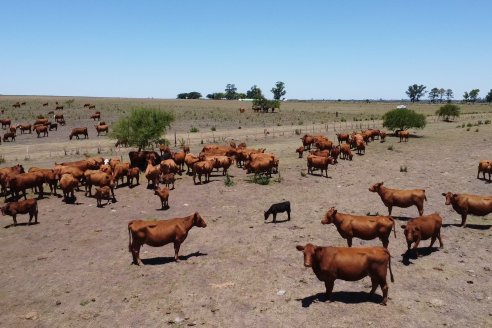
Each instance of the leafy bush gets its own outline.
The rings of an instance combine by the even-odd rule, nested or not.
[[[486,120],[485,119],[484,124],[491,124],[491,120]]]
[[[211,126],[211,131],[216,131],[216,127],[214,125],[212,128]]]
[[[270,182],[270,178],[264,175],[255,175],[254,177],[253,175],[252,181],[253,183],[261,185],[268,185]]]
[[[407,109],[394,109],[387,112],[383,115],[383,126],[389,129],[394,130],[405,130],[411,128],[416,128],[423,129],[426,125],[426,119],[425,115],[417,113],[415,111]]]
[[[195,133],[199,132],[199,129],[196,127],[192,127],[189,132],[191,133]]]
[[[454,104],[447,104],[442,106],[436,111],[436,115],[443,118],[444,121],[449,121],[451,116],[452,117],[459,117],[460,115],[460,111],[461,111],[460,107]]]
[[[469,128],[473,126],[473,124],[471,123],[467,123],[466,127],[467,126]]]
[[[224,182],[225,186],[230,187],[235,185],[235,183],[229,175],[227,172]]]

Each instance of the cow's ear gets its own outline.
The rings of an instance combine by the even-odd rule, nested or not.
[[[453,194],[453,198],[459,197],[458,196],[458,194]]]
[[[446,193],[442,193],[442,196],[446,196]]]
[[[333,214],[334,215],[338,214],[337,213],[337,209],[334,209]]]
[[[406,225],[401,225],[401,228],[404,229],[406,228]]]
[[[385,182],[380,182],[380,185],[383,185],[384,183]]]
[[[416,231],[420,231],[420,229],[417,225],[414,229]]]
[[[303,251],[304,250],[304,246],[298,245],[297,244],[296,249],[299,251]]]

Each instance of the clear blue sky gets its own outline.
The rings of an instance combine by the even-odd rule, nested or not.
[[[22,94],[174,98],[181,92],[198,91],[204,94],[223,91],[227,83],[234,83],[241,93],[257,84],[268,98],[272,96],[270,90],[276,81],[286,82],[287,99],[379,99],[406,99],[405,90],[414,83],[453,89],[456,98],[461,100],[463,92],[479,87],[481,98],[492,88],[492,18],[492,1],[423,0],[295,1],[194,1],[190,0],[168,1],[105,1],[101,0],[67,1],[47,1],[0,0],[0,94]]]

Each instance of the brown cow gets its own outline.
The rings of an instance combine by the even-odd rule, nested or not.
[[[58,106],[57,107],[56,105],[55,110],[63,110],[64,108],[64,106],[62,105]]]
[[[323,157],[330,157],[330,151],[328,150],[312,150],[308,152],[312,155]]]
[[[147,188],[149,188],[151,182],[154,189],[159,186],[159,182],[161,171],[161,169],[159,165],[153,165],[151,160],[148,160],[147,166],[145,172],[145,176],[148,181]]]
[[[325,216],[321,222],[323,224],[328,224],[333,223],[342,237],[347,240],[348,247],[352,247],[352,238],[359,238],[365,240],[370,240],[378,238],[382,241],[384,248],[387,248],[389,243],[389,237],[393,228],[395,239],[396,237],[396,228],[394,219],[390,216],[359,216],[341,213],[338,213],[334,206],[325,215]]]
[[[333,142],[328,140],[320,140],[316,142],[315,145],[319,150],[331,150],[333,147]]]
[[[382,305],[386,305],[388,297],[388,285],[386,279],[388,267],[390,272],[391,282],[394,282],[391,266],[391,256],[389,252],[386,248],[380,247],[349,248],[343,247],[321,247],[310,243],[303,246],[300,245],[296,246],[297,250],[303,251],[304,257],[304,266],[312,268],[317,278],[321,281],[325,282],[326,292],[326,297],[330,299],[335,280],[340,279],[348,281],[356,281],[370,275],[372,286],[370,295],[373,295],[379,284],[383,293],[383,298]]]
[[[53,169],[48,169],[42,168],[32,167],[27,171],[30,172],[37,172],[43,177],[44,181],[44,183],[47,183],[49,187],[52,194],[56,196],[57,194],[57,190],[56,192],[59,177],[58,176]]]
[[[348,142],[350,137],[349,134],[342,134],[338,133],[336,134],[337,138],[337,139],[340,145],[344,140],[347,144]]]
[[[304,149],[307,150],[311,149],[311,145],[314,143],[314,139],[313,136],[305,134],[301,139],[303,144]]]
[[[117,139],[117,143],[116,141],[115,146],[116,148],[121,147],[128,147],[128,140],[126,139]]]
[[[193,165],[193,181],[195,185],[196,183],[196,177],[198,174],[199,183],[202,184],[201,178],[203,174],[205,177],[205,182],[209,182],[210,180],[210,174],[212,173],[214,166],[214,162],[209,160],[206,160],[197,162]]]
[[[107,135],[109,130],[109,126],[107,125],[95,125],[96,130],[97,132],[97,136],[98,136],[103,132],[105,132],[105,135]]]
[[[439,240],[440,248],[442,248],[443,244],[440,231],[442,224],[442,218],[438,213],[434,213],[429,215],[417,217],[408,221],[407,225],[400,226],[404,229],[404,234],[406,238],[408,250],[409,251],[412,243],[415,242],[413,249],[415,252],[421,240],[426,240],[432,237],[430,247],[431,249],[437,238]]]
[[[103,199],[107,200],[106,205],[109,204],[111,196],[111,188],[108,186],[104,186],[100,188],[95,187],[95,196],[97,203],[97,207],[102,207],[102,199]]]
[[[129,154],[130,163],[131,167],[139,167],[140,171],[145,171],[148,161],[149,159],[153,165],[157,165],[161,162],[160,157],[158,153],[154,151],[130,151]]]
[[[162,174],[162,183],[166,185],[166,187],[169,187],[172,183],[172,190],[175,189],[175,185],[174,187],[175,181],[175,174],[173,173]]]
[[[18,224],[16,218],[17,214],[29,214],[29,220],[28,225],[30,225],[33,217],[35,218],[35,223],[38,223],[38,207],[36,199],[29,199],[27,200],[23,200],[15,202],[10,202],[6,204],[0,208],[2,215],[9,215],[13,217],[14,225],[15,226]]]
[[[402,142],[403,139],[404,142],[408,142],[408,139],[410,134],[408,130],[404,130],[406,131],[399,131],[399,133],[400,141],[398,142]]]
[[[186,145],[182,146],[183,153],[184,151],[185,153],[186,154],[190,153],[190,147],[187,145]]]
[[[16,103],[12,105],[14,108],[20,108],[20,106],[21,106],[19,102]]]
[[[323,171],[325,171],[325,174],[328,179],[328,165],[331,164],[333,165],[335,162],[333,158],[329,157],[324,157],[313,155],[309,155],[307,158],[307,162],[308,174],[313,174],[314,169],[319,169],[321,172],[321,176],[323,175]]]
[[[3,129],[6,129],[6,127],[11,127],[11,119],[7,119],[9,118],[5,119],[0,119],[0,123],[1,123]]]
[[[88,108],[91,109],[95,109],[96,107],[96,105],[89,105]]]
[[[67,204],[69,200],[70,199],[75,199],[74,189],[78,188],[79,184],[79,179],[76,178],[72,175],[67,173],[62,175],[59,182],[60,188],[63,192],[64,200]]]
[[[128,171],[127,175],[127,179],[129,186],[133,186],[133,179],[136,179],[136,184],[139,185],[140,169],[137,167],[133,168],[129,168]]]
[[[299,158],[302,158],[303,157],[304,147],[305,146],[300,146],[300,147],[296,149],[296,153],[300,154],[299,155]]]
[[[98,120],[99,122],[100,118],[100,114],[93,114],[89,117],[95,121],[96,120]]]
[[[154,194],[158,196],[160,198],[161,204],[161,209],[165,209],[169,208],[168,202],[169,196],[169,189],[166,187],[161,188],[163,189],[159,189],[157,186],[154,190]]]
[[[265,174],[270,177],[271,177],[272,171],[275,164],[275,162],[273,158],[266,158],[260,157],[262,158],[257,158],[253,160],[248,160],[244,163],[243,170],[246,170],[248,174],[249,173],[254,173],[255,175],[256,176],[260,174]]]
[[[350,145],[346,144],[341,144],[341,149],[340,147],[341,155],[341,159],[347,159],[351,160],[353,159],[353,155],[351,151]]]
[[[82,135],[87,139],[88,139],[88,131],[87,127],[82,127],[84,128],[73,128],[71,134],[70,133],[69,138],[71,141],[74,135],[77,138],[75,139],[79,139],[79,136]]]
[[[48,127],[49,129],[49,131],[56,130],[57,132],[58,123],[50,123]]]
[[[49,123],[49,120],[46,118],[39,118],[37,119],[36,119],[33,125],[45,125]]]
[[[90,106],[90,103],[86,103],[82,106],[85,108]]]
[[[484,216],[492,213],[492,196],[485,196],[466,194],[454,194],[449,192],[441,194],[446,198],[445,205],[451,205],[456,212],[462,216],[462,221],[461,226],[466,228],[466,220],[468,214],[479,216]]]
[[[405,208],[415,205],[419,211],[419,215],[422,216],[424,211],[423,206],[424,200],[427,201],[424,189],[403,190],[393,189],[387,188],[383,186],[383,182],[375,184],[368,189],[372,192],[377,192],[381,198],[385,206],[388,207],[389,215],[391,215],[392,209],[393,206]]]
[[[16,166],[10,167],[0,168],[0,180],[1,190],[5,197],[6,200],[8,195],[7,191],[8,183],[8,178],[21,173],[25,173],[25,171],[22,165],[18,164]]]
[[[43,107],[47,107],[49,104],[49,102],[44,103],[42,105]]]
[[[488,179],[489,183],[491,181],[492,167],[492,160],[481,160],[479,163],[477,177],[477,179],[479,179],[479,175],[482,171],[483,175],[483,179],[485,180],[485,174],[488,173]]]
[[[11,142],[15,141],[16,134],[12,132],[6,132],[3,137],[3,142],[5,142],[9,140],[9,138]]]
[[[181,171],[178,165],[175,163],[173,159],[169,159],[161,161],[160,165],[160,169],[163,174],[172,173],[176,173],[180,175],[181,175]]]
[[[335,164],[339,163],[338,162],[337,160],[340,154],[341,150],[340,146],[338,145],[332,148],[329,156],[331,156],[334,160]]]
[[[116,183],[116,186],[118,186],[118,182],[121,178],[121,182],[123,185],[124,181],[124,177],[127,177],[127,182],[129,185],[129,179],[128,174],[129,176],[130,163],[117,163],[114,167],[113,172],[113,176]]]
[[[87,170],[84,175],[86,180],[85,191],[85,195],[91,196],[92,187],[93,185],[101,187],[108,186],[110,187],[113,202],[116,201],[114,193],[114,180],[112,176],[106,173],[98,171]]]
[[[168,146],[164,144],[160,144],[159,147],[160,152],[161,156],[161,158],[164,154],[168,155],[166,157],[166,159],[171,158],[172,154],[170,149],[169,146]]]
[[[55,114],[54,116],[55,122],[61,123],[60,122],[64,121],[64,115],[62,114]]]
[[[222,175],[226,175],[229,168],[232,164],[233,161],[231,157],[225,156],[206,156],[206,160],[210,160],[213,162],[213,166],[218,172],[219,168],[223,168],[223,170]]]
[[[365,145],[364,141],[358,140],[356,140],[356,144],[357,154],[362,155],[362,151],[365,155]]]
[[[83,171],[85,171],[89,169],[93,170],[97,170],[101,167],[97,159],[92,158],[89,159],[70,162],[56,163],[55,162],[55,166],[61,166],[76,167]]]
[[[48,127],[43,125],[44,126],[38,126],[40,125],[36,126],[35,130],[37,134],[37,137],[40,138],[41,133],[43,133],[43,137],[48,137]]]
[[[200,160],[199,157],[196,156],[190,153],[185,155],[185,163],[187,167],[187,174],[191,174],[192,170],[194,164]]]
[[[179,172],[183,171],[185,160],[186,152],[184,151],[179,151],[181,152],[177,152],[170,154],[172,155],[172,159],[178,167],[179,169],[178,173]]]
[[[44,180],[43,176],[35,173],[36,172],[24,173],[13,175],[7,175],[7,185],[10,189],[11,194],[13,199],[19,199],[20,192],[22,192],[24,199],[27,199],[26,193],[26,189],[35,188],[39,191],[38,197],[41,199],[43,198],[43,186]]]
[[[20,129],[21,134],[24,134],[24,131],[29,131],[29,135],[30,134],[33,132],[31,131],[32,125],[30,124],[26,124],[24,125],[19,125],[15,128],[18,129]]]
[[[385,142],[385,140],[387,133],[383,131],[380,131],[380,140],[381,144],[383,142]]]
[[[142,264],[139,254],[141,246],[145,244],[154,247],[158,247],[163,246],[169,243],[174,243],[175,255],[175,260],[179,261],[178,253],[181,245],[187,237],[190,229],[194,226],[205,228],[207,225],[205,221],[200,215],[200,214],[196,212],[193,214],[183,218],[176,218],[168,220],[155,220],[151,221],[135,220],[130,221],[128,225],[129,237],[129,250],[132,254],[134,264],[138,265]]]
[[[17,129],[15,126],[11,126],[10,128],[9,126],[9,131],[15,134]]]

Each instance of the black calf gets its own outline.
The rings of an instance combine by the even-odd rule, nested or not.
[[[268,210],[264,212],[264,217],[266,221],[271,213],[272,215],[273,213],[273,222],[276,222],[276,217],[277,213],[280,213],[287,212],[288,216],[288,220],[290,220],[290,215],[291,209],[289,200],[285,202],[283,202],[271,205],[271,206]]]

